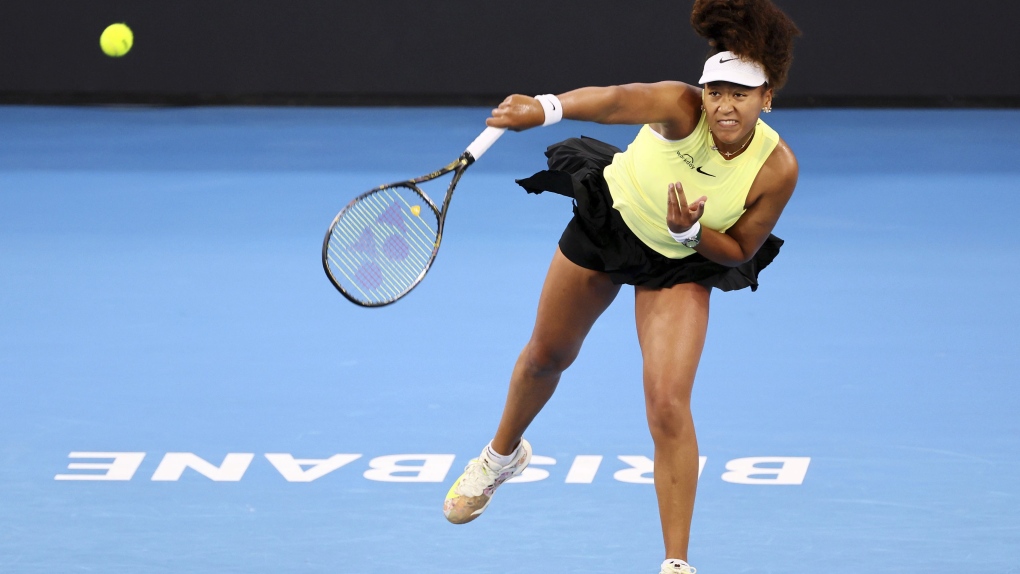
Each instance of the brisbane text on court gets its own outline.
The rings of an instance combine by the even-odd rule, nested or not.
[[[256,463],[267,469],[271,468],[288,482],[312,482],[337,471],[348,477],[360,476],[372,482],[402,482],[429,483],[444,482],[456,458],[454,454],[402,454],[378,456],[367,460],[367,470],[363,454],[334,454],[325,458],[298,458],[289,453],[265,453]],[[560,461],[552,457],[535,455],[526,472],[510,481],[520,483],[550,480],[570,484],[592,484],[599,475],[622,483],[653,484],[654,461],[645,455],[621,455],[608,459],[601,455],[575,455],[571,461]],[[727,483],[754,485],[802,485],[812,458],[800,456],[759,456],[730,459],[723,465],[709,467],[709,472]],[[242,480],[257,459],[254,453],[228,453],[219,460],[208,460],[190,452],[170,452],[162,455],[154,469],[147,469],[153,482],[180,481],[187,471],[217,482],[236,482]],[[129,481],[134,479],[149,455],[144,452],[70,452],[67,470],[53,477],[59,481]],[[709,459],[703,455],[700,459],[699,476],[704,476]]]

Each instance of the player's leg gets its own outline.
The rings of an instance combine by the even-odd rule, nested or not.
[[[499,453],[509,453],[516,447],[525,430],[552,395],[563,373],[577,357],[585,338],[597,319],[612,302],[621,287],[612,283],[606,274],[583,268],[571,262],[557,249],[547,275],[540,299],[533,333],[519,356],[512,373],[506,404],[492,446]]]
[[[478,458],[471,461],[449,491],[444,504],[444,513],[449,521],[460,524],[471,521],[483,512],[496,488],[506,480],[523,472],[531,456],[530,446],[521,436],[552,395],[564,370],[574,361],[587,334],[596,320],[614,299],[620,287],[612,283],[606,274],[583,268],[571,262],[557,248],[550,266],[540,298],[534,330],[530,339],[519,356],[512,373],[506,403],[495,437]]]
[[[695,376],[704,345],[708,323],[710,290],[696,284],[681,284],[668,289],[648,289],[638,287],[635,292],[635,313],[644,366],[644,381],[647,417],[654,444],[655,471],[654,476],[667,559],[686,560],[698,475],[698,447],[690,405],[691,394]]]

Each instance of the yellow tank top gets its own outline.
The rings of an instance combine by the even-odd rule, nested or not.
[[[779,142],[778,133],[762,121],[758,121],[753,139],[744,152],[732,160],[725,160],[719,152],[711,149],[713,144],[704,112],[694,132],[684,140],[668,141],[645,124],[625,151],[616,155],[604,172],[613,200],[613,206],[634,234],[652,249],[669,258],[680,259],[696,252],[676,242],[669,234],[667,224],[667,193],[669,183],[682,182],[687,200],[692,201],[704,195],[708,198],[701,221],[703,226],[721,232],[730,228],[743,213],[748,192],[761,167]]]

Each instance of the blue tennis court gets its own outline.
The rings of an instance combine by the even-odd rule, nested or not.
[[[465,527],[447,524],[440,509],[448,486],[495,432],[511,367],[531,330],[539,289],[571,204],[565,197],[527,195],[513,181],[543,168],[545,145],[582,133],[625,147],[636,128],[567,123],[502,137],[457,187],[439,256],[427,279],[402,302],[380,309],[360,309],[341,297],[324,277],[319,257],[324,232],[337,211],[362,190],[432,171],[454,159],[481,130],[488,110],[477,108],[84,108],[0,107],[0,572],[372,573],[410,571],[431,574],[501,570],[546,573],[652,573],[662,559],[631,291],[625,289],[596,326],[556,395],[527,434],[538,457],[521,482],[503,488],[483,518]],[[709,337],[693,394],[703,462],[690,557],[701,573],[1020,573],[1020,331],[1020,245],[1014,236],[1020,197],[1020,112],[1013,110],[778,110],[767,119],[799,154],[799,188],[775,232],[787,243],[757,290],[714,294]]]

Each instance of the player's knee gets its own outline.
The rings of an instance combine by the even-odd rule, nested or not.
[[[691,413],[689,393],[679,392],[671,385],[664,385],[652,386],[646,393],[646,406],[647,416],[650,432],[655,440],[679,438],[693,431],[693,421]]]
[[[538,376],[558,375],[567,369],[573,362],[577,355],[577,350],[564,348],[532,341],[525,347],[522,354],[523,364],[529,375]]]

